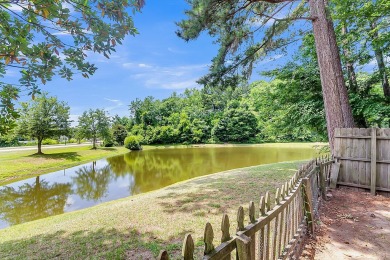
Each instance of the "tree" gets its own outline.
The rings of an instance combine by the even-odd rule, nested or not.
[[[235,142],[243,142],[247,141],[256,134],[257,120],[255,116],[249,109],[248,104],[241,104],[237,101],[233,101],[229,103],[220,120],[214,127],[212,131],[213,136],[217,138],[219,141],[226,142],[232,141]]]
[[[145,0],[118,0],[110,1],[106,0],[100,1],[93,0],[79,1],[74,0],[64,1],[54,1],[44,0],[40,1],[0,1],[0,78],[12,70],[20,73],[20,85],[28,89],[33,97],[39,90],[39,84],[44,84],[52,79],[55,74],[70,81],[77,71],[87,78],[95,72],[97,68],[86,60],[87,56],[94,52],[101,54],[108,58],[115,50],[117,44],[121,44],[127,34],[135,35],[137,32],[129,11],[139,11],[144,5]],[[1,82],[0,88],[7,83]]]
[[[94,110],[90,109],[89,111],[85,111],[79,118],[79,126],[80,130],[85,138],[92,138],[93,145],[93,149],[96,149],[96,144],[97,138],[101,137],[102,138],[106,137],[109,133],[110,121],[109,117],[106,114],[104,110],[98,109]]]
[[[7,134],[12,129],[16,126],[16,120],[19,116],[19,115],[14,108],[14,104],[13,101],[18,99],[18,90],[17,88],[10,85],[6,85],[1,89],[0,90],[0,136]]]
[[[122,125],[115,124],[113,127],[112,132],[113,130],[113,137],[116,142],[120,145],[123,145],[124,143],[125,138],[126,138],[128,133],[127,132],[126,127]]]
[[[42,154],[42,141],[46,138],[51,138],[62,134],[66,134],[70,125],[69,116],[69,107],[64,101],[58,101],[56,97],[49,97],[45,92],[29,102],[22,103],[21,116],[18,122],[18,134],[25,134],[33,138],[36,138],[38,143],[38,154]]]
[[[178,36],[186,40],[196,39],[202,31],[208,31],[211,36],[218,37],[217,41],[220,45],[219,53],[214,59],[209,73],[199,81],[205,84],[213,84],[223,81],[227,78],[234,78],[241,74],[248,78],[251,74],[254,63],[259,59],[279,48],[284,47],[292,41],[297,41],[296,37],[305,33],[295,28],[294,32],[289,35],[289,39],[283,38],[284,32],[291,26],[293,21],[301,20],[312,21],[313,31],[319,66],[322,87],[329,140],[332,148],[333,144],[333,135],[335,127],[354,127],[354,122],[342,71],[341,62],[332,21],[329,13],[326,0],[311,0],[298,3],[288,0],[252,0],[244,1],[194,0],[189,2],[192,9],[185,12],[189,18],[178,23],[180,30],[177,32]],[[282,12],[288,14],[283,18],[279,17]]]

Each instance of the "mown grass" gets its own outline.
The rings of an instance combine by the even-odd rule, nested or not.
[[[261,195],[264,195],[267,190],[274,194],[275,189],[291,177],[302,162],[285,162],[233,170],[201,177],[175,184],[159,190],[106,203],[90,208],[30,222],[0,230],[0,259],[45,259],[49,258],[70,259],[100,258],[109,259],[150,259],[156,256],[161,249],[167,249],[172,259],[179,259],[182,240],[188,231],[192,234],[197,247],[196,251],[199,258],[203,255],[201,251],[203,233],[206,222],[210,222],[214,229],[216,244],[221,237],[220,224],[223,212],[230,216],[231,234],[235,234],[236,226],[236,213],[239,206],[243,205],[247,212],[249,200],[258,202]]]
[[[122,154],[128,152],[129,150],[123,147],[104,148],[102,147],[95,150],[91,149],[92,146],[73,146],[71,147],[64,147],[47,149],[43,148],[44,155],[38,155],[35,150],[21,151],[0,152],[0,185],[4,185],[8,183],[27,178],[33,177],[38,175],[55,171],[81,164],[106,157]]]

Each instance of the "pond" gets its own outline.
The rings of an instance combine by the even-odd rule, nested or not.
[[[261,146],[202,147],[186,148],[155,149],[129,153],[122,155],[108,158],[17,182],[0,187],[0,228],[18,224],[42,218],[93,206],[105,202],[162,188],[171,184],[204,175],[232,169],[271,163],[294,160],[309,159],[315,156],[316,150],[310,147],[281,145],[282,146],[271,146],[265,145]]]

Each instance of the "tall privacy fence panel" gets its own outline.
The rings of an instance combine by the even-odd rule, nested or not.
[[[219,259],[226,260],[233,258],[240,259],[296,259],[300,254],[303,242],[308,232],[314,235],[314,227],[313,222],[318,212],[320,198],[325,196],[325,192],[331,169],[332,160],[328,157],[323,157],[311,161],[300,168],[289,181],[276,190],[274,202],[271,201],[269,191],[263,195],[258,203],[251,201],[249,203],[249,224],[245,225],[244,208],[240,206],[237,213],[237,232],[232,236],[230,232],[230,220],[227,214],[223,214],[221,225],[222,236],[220,240],[215,240],[213,228],[210,223],[206,224],[203,240],[205,247],[203,260]],[[183,240],[182,259],[194,259],[194,242],[191,234],[187,234]],[[169,259],[167,251],[162,251],[157,259],[162,260]],[[259,215],[255,217],[256,205],[258,204]]]
[[[337,179],[337,184],[348,186],[370,189],[374,195],[377,191],[381,191],[390,192],[390,128],[377,129],[377,128],[366,129],[352,128],[339,128],[335,129],[334,152],[334,159],[340,162],[340,168]]]

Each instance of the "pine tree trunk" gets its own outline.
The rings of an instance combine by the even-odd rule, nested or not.
[[[374,47],[374,51],[379,71],[381,78],[383,91],[385,97],[390,97],[390,87],[385,65],[383,53],[381,49],[377,48]],[[374,40],[379,37],[377,32],[376,29],[376,22],[372,22],[371,21],[370,26],[373,31],[373,35],[372,39]]]
[[[311,16],[315,18],[313,21],[313,30],[319,66],[322,88],[323,95],[330,148],[333,152],[333,143],[334,129],[340,127],[354,127],[354,122],[348,96],[342,71],[341,62],[332,20],[327,14],[326,10],[327,4],[326,0],[309,0]]]

